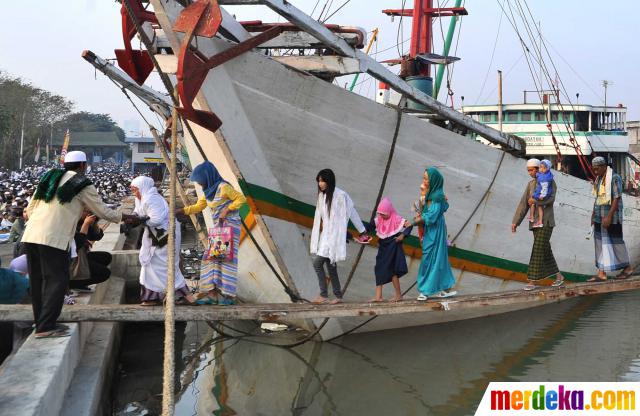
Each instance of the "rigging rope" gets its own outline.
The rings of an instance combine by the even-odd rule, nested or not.
[[[169,77],[162,69],[156,59],[154,54],[149,51],[153,51],[153,46],[150,42],[149,38],[141,27],[130,5],[130,0],[123,0],[123,3],[127,9],[132,22],[133,22],[140,37],[153,63],[155,68],[159,75],[173,102],[174,107],[179,106],[179,101],[175,94],[173,85]],[[188,131],[201,156],[205,160],[209,160],[201,146],[197,137],[193,131],[188,120],[180,116],[181,121]],[[276,273],[276,277],[288,295],[294,292],[275,271],[275,268],[262,249],[260,247],[258,250],[270,269]],[[246,230],[252,241],[258,247],[257,243],[250,230],[244,225]]]
[[[396,109],[397,117],[393,137],[383,176],[370,219],[370,223],[374,221],[378,204],[379,204],[383,194],[393,158],[397,141],[399,135],[399,131],[402,118],[402,102],[406,99],[402,96],[400,103]],[[300,340],[290,344],[280,345],[282,347],[291,348],[302,345],[316,337],[319,332],[326,326],[330,318],[325,318],[318,327],[307,336]],[[359,249],[346,281],[343,287],[343,295],[346,293],[361,259],[365,246],[363,244]]]
[[[489,194],[494,184],[501,167],[506,154],[507,153],[503,151],[489,185],[480,199],[475,206],[471,213],[451,241],[452,246],[456,241],[476,213]],[[378,315],[375,315],[341,334],[331,338],[326,342],[330,342],[350,334],[364,326],[378,317]],[[417,281],[404,291],[403,290],[402,296],[404,296],[412,290],[417,285]]]

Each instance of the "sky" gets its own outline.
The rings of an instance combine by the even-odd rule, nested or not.
[[[109,80],[81,58],[82,50],[89,49],[104,58],[114,58],[114,49],[123,47],[120,25],[120,5],[113,0],[69,0],[64,2],[35,0],[3,1],[3,23],[0,27],[0,70],[22,78],[36,86],[67,97],[75,103],[75,110],[108,114],[131,135],[146,134],[145,124],[125,97]],[[579,103],[601,105],[603,97],[602,80],[612,81],[607,94],[607,104],[622,104],[628,107],[628,120],[640,120],[640,85],[637,77],[640,64],[640,47],[637,41],[640,37],[640,2],[633,0],[616,1],[614,5],[594,0],[527,0],[534,18],[539,23],[558,74],[572,100],[579,92]],[[503,70],[504,103],[522,103],[523,90],[534,90],[535,86],[517,35],[499,6],[507,0],[464,0],[469,14],[459,22],[460,35],[451,52],[462,59],[450,69],[451,85],[456,108],[464,95],[464,105],[496,103],[496,70]],[[372,51],[378,60],[392,59],[398,56],[397,42],[404,40],[403,49],[407,52],[411,18],[404,18],[399,32],[400,19],[383,15],[380,11],[387,8],[400,8],[403,0],[351,0],[327,22],[361,27],[369,31],[377,28],[381,31]],[[283,21],[264,6],[234,6],[226,8],[240,20]],[[317,3],[313,16],[317,17],[325,4],[332,13],[347,0],[291,0],[295,6],[310,13]],[[434,19],[434,50],[439,53],[450,19]],[[354,91],[372,97],[375,93],[375,83],[364,76]],[[146,83],[154,88],[164,90],[155,73]],[[159,119],[145,110],[145,115],[152,124],[160,126]],[[452,6],[453,0],[434,0],[435,5]],[[530,45],[523,24],[519,23],[518,28],[526,43]],[[342,86],[351,79],[343,76],[337,82]],[[412,0],[405,0],[407,8],[412,6]]]

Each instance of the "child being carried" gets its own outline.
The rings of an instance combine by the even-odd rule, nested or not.
[[[535,223],[531,226],[534,228],[543,228],[543,206],[539,205],[537,201],[544,201],[551,197],[553,192],[552,185],[554,177],[551,171],[551,162],[545,159],[540,162],[539,172],[536,175],[536,187],[532,197],[536,200],[536,202],[530,205],[529,221]]]

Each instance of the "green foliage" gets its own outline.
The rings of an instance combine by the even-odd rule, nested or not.
[[[104,132],[115,131],[121,141],[124,141],[125,135],[124,131],[113,121],[110,115],[106,114],[99,114],[82,111],[81,112],[71,113],[59,123],[60,127],[66,130],[77,132],[94,132],[92,131]]]
[[[72,113],[73,103],[66,98],[36,87],[18,77],[12,76],[0,70],[0,166],[12,169],[18,168],[20,156],[20,139],[24,125],[24,138],[23,159],[25,165],[33,163],[37,145],[40,144],[41,156],[45,156],[45,146],[52,136],[56,137],[62,134],[68,129],[72,131],[114,131],[123,142],[126,134],[111,118],[108,114],[96,114],[83,111]]]

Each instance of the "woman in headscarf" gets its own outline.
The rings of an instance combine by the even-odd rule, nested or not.
[[[410,235],[412,227],[405,227],[405,219],[397,213],[391,201],[387,198],[383,198],[377,207],[375,221],[375,232],[379,239],[378,244],[378,250],[375,267],[376,289],[374,298],[369,301],[374,302],[383,302],[382,285],[392,282],[395,292],[392,302],[400,301],[402,297],[399,278],[407,274],[408,269],[404,252],[402,246],[404,238]]]
[[[425,196],[421,214],[414,218],[413,225],[423,226],[424,234],[422,241],[422,258],[417,277],[417,283],[420,294],[417,300],[427,300],[428,296],[445,297],[456,295],[456,291],[448,291],[454,286],[456,282],[452,272],[448,257],[447,232],[444,214],[448,209],[449,205],[444,192],[444,178],[436,167],[430,167],[424,172],[422,187],[425,191]]]
[[[235,302],[237,286],[238,250],[241,222],[239,209],[246,201],[245,197],[222,178],[215,166],[210,161],[206,161],[194,168],[190,180],[198,184],[202,189],[204,196],[199,199],[196,204],[177,210],[177,214],[184,214],[188,215],[200,213],[208,206],[211,210],[214,223],[232,227],[233,231],[233,256],[231,261],[223,261],[208,259],[201,260],[199,287],[200,293],[206,295],[198,300],[198,304],[214,304],[229,305]],[[218,299],[218,293],[223,296]]]
[[[132,181],[130,186],[135,198],[135,206],[134,213],[140,217],[147,217],[139,257],[141,265],[140,279],[141,289],[140,297],[142,306],[151,306],[160,305],[164,299],[167,288],[168,260],[168,250],[169,208],[167,202],[158,192],[151,177],[139,176]],[[195,299],[190,293],[179,267],[181,236],[179,223],[176,222],[175,235],[175,297],[178,303],[194,303]]]

